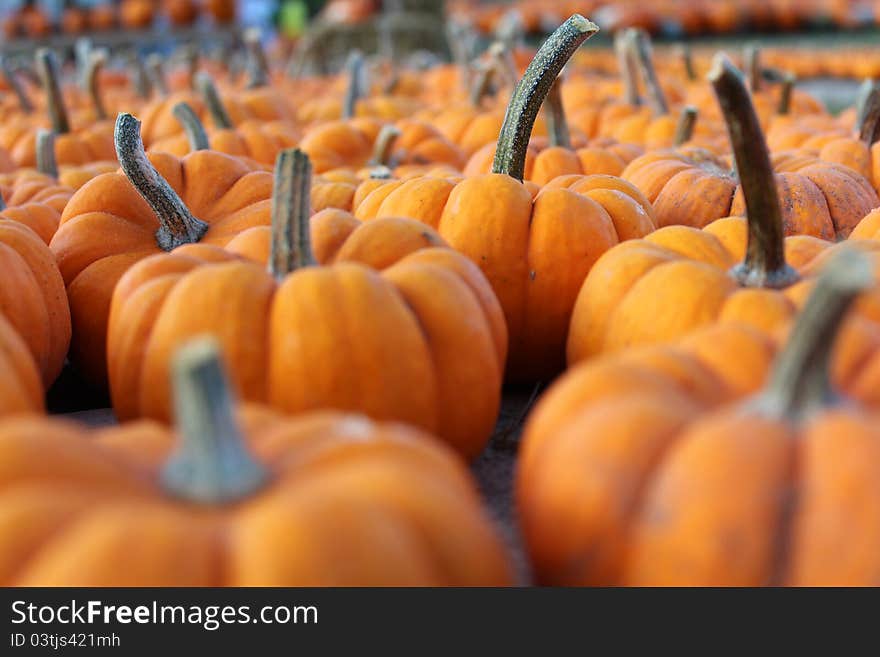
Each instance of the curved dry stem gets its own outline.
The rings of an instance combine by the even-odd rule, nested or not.
[[[315,264],[310,242],[310,218],[311,214],[310,197],[312,168],[308,156],[298,149],[290,149],[280,152],[276,160],[272,201],[272,231],[269,264],[270,272],[278,281],[297,269]]]
[[[880,85],[871,81],[864,94],[859,100],[857,121],[856,128],[859,138],[862,142],[869,146],[873,145],[880,137]]]
[[[582,16],[576,14],[563,23],[543,44],[513,92],[499,136],[492,172],[508,175],[522,181],[524,176],[525,162],[528,145],[536,117],[551,87],[564,66],[581,44],[598,31],[598,27]]]
[[[673,142],[674,147],[679,147],[692,139],[698,116],[698,109],[693,106],[685,106],[680,113],[678,122],[674,133]]]
[[[787,73],[782,80],[780,90],[780,97],[777,109],[777,115],[784,116],[790,114],[793,94],[797,78],[793,74]]]
[[[643,80],[650,105],[655,116],[662,116],[669,113],[668,104],[654,65],[651,40],[647,32],[641,29],[633,29],[633,35],[628,45],[633,48],[633,57]]]
[[[363,55],[360,51],[355,51],[350,54],[346,67],[348,74],[348,83],[342,109],[342,119],[348,119],[354,118],[358,100],[366,93],[365,72],[365,59]]]
[[[221,362],[220,347],[214,339],[205,337],[191,341],[175,353],[173,365],[174,403],[180,446],[164,466],[161,477],[164,490],[170,494],[190,502],[204,504],[220,504],[234,502],[250,496],[265,486],[270,480],[270,473],[247,449],[244,438],[235,421],[233,400],[228,381]]]
[[[36,144],[35,148],[36,156],[36,167],[39,172],[57,179],[59,174],[55,152],[55,135],[51,130],[39,129],[36,133]]]
[[[106,63],[107,59],[107,54],[102,50],[100,51],[92,51],[85,71],[84,83],[90,97],[95,115],[98,120],[104,120],[108,117],[100,90],[100,72]]]
[[[201,72],[196,75],[195,83],[199,94],[206,106],[213,122],[216,128],[221,129],[233,129],[234,125],[230,116],[222,100],[211,76],[206,72]]]
[[[194,217],[181,198],[153,166],[146,155],[140,135],[140,122],[130,114],[120,113],[117,118],[114,136],[117,155],[121,168],[131,183],[153,210],[157,216],[160,226],[156,233],[156,240],[159,247],[166,251],[170,251],[183,244],[198,242],[208,229],[208,224]]]
[[[569,128],[562,100],[561,90],[563,75],[559,74],[551,87],[544,104],[549,143],[551,147],[571,148],[572,144]]]
[[[822,271],[791,333],[786,346],[776,359],[766,388],[753,403],[754,407],[773,417],[797,423],[809,419],[813,414],[834,404],[839,399],[831,378],[831,361],[837,335],[849,309],[861,293],[873,287],[874,277],[870,260],[862,253],[850,247],[837,254]]]
[[[204,126],[198,116],[189,104],[185,102],[179,102],[173,107],[172,112],[174,116],[183,127],[191,151],[210,150],[210,141]]]
[[[616,33],[614,39],[614,47],[618,62],[618,66],[622,81],[625,103],[634,106],[641,105],[637,76],[637,65],[633,57],[633,50],[631,44],[634,35],[627,29]]]
[[[17,76],[6,58],[0,53],[0,70],[6,83],[16,96],[21,111],[26,114],[31,114],[34,110],[34,105],[28,94],[26,89]]]
[[[136,94],[143,100],[149,100],[152,90],[150,80],[144,63],[136,52],[131,52],[128,56],[128,66],[130,79]]]
[[[693,82],[697,81],[697,75],[694,63],[692,50],[688,44],[682,44],[680,52],[681,52],[682,63],[687,81]]]
[[[785,262],[783,222],[774,173],[765,140],[749,94],[738,71],[724,54],[718,54],[709,76],[727,125],[746,206],[748,222],[748,243],[745,261],[731,272],[742,285],[753,287],[783,288],[798,280],[798,274]]]
[[[747,45],[743,51],[743,58],[744,66],[750,90],[754,93],[760,90],[763,82],[763,78],[760,57],[760,48],[755,45]]]
[[[391,124],[386,124],[381,129],[375,141],[372,156],[369,162],[370,166],[383,166],[388,167],[392,165],[391,161],[395,143],[402,133],[399,128]]]
[[[70,125],[67,111],[60,85],[57,59],[52,51],[47,48],[39,48],[35,56],[35,65],[42,85],[47,97],[47,109],[52,129],[56,134],[66,134],[70,132]]]
[[[151,87],[156,90],[161,97],[167,97],[169,94],[169,89],[165,78],[163,58],[159,55],[155,53],[148,55],[145,61],[145,68]]]
[[[270,77],[268,60],[262,45],[262,37],[259,28],[250,28],[243,33],[243,40],[247,54],[247,65],[248,79],[245,88],[252,89],[268,86]]]

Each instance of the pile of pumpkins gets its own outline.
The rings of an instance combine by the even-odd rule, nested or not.
[[[528,33],[543,33],[574,11],[588,12],[601,28],[613,30],[636,26],[657,34],[683,35],[722,34],[750,30],[770,30],[781,31],[801,29],[817,25],[847,29],[880,24],[880,4],[874,0],[614,0],[520,0],[513,2],[455,0],[450,3],[450,10],[457,19],[470,21],[482,31],[488,33],[495,32],[514,16]]]
[[[614,43],[618,72],[596,71],[579,47],[598,27],[573,14],[536,50],[498,43],[469,61],[419,68],[354,52],[338,75],[296,78],[250,34],[244,74],[205,56],[175,67],[158,59],[120,69],[104,51],[83,52],[72,69],[45,48],[34,55],[34,80],[6,66],[0,110],[0,583],[7,585],[508,585],[516,582],[509,555],[467,469],[494,433],[504,384],[548,384],[525,424],[515,479],[518,517],[535,582],[550,585],[832,585],[880,583],[880,150],[880,84],[865,82],[855,107],[836,117],[793,85],[793,76],[770,77],[753,49],[734,62],[720,53],[706,74],[654,54],[646,31],[622,30]],[[119,426],[93,430],[45,415],[44,395],[66,363],[91,385],[109,390]]]
[[[90,32],[104,32],[116,29],[139,30],[151,28],[157,20],[164,20],[177,27],[191,26],[202,16],[217,23],[226,24],[235,21],[237,0],[130,0],[102,0],[98,2],[81,2],[77,0],[64,0],[60,15],[56,24],[45,6],[41,5],[40,0],[24,0],[18,8],[5,15],[0,15],[0,34],[8,39],[23,37],[39,39],[54,33],[69,35],[78,35]]]

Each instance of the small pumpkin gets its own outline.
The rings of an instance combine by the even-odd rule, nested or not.
[[[596,259],[621,240],[653,230],[650,211],[625,191],[614,195],[616,206],[604,206],[589,194],[576,193],[563,184],[541,188],[523,181],[531,127],[546,95],[567,58],[598,28],[577,14],[564,23],[541,48],[515,91],[498,144],[493,173],[468,177],[461,181],[426,176],[406,181],[391,181],[371,191],[357,207],[355,215],[364,220],[385,216],[407,216],[433,226],[448,243],[476,263],[488,278],[503,308],[511,341],[506,375],[509,381],[534,381],[553,376],[564,368],[564,348],[571,311],[579,288]],[[621,190],[615,179],[597,177],[583,184],[589,186]],[[565,181],[574,188],[576,179]],[[635,196],[639,194],[623,183]]]
[[[315,217],[316,252],[328,262],[320,267],[312,260],[309,230],[310,166],[302,151],[282,151],[277,167],[272,229],[255,228],[241,234],[223,250],[199,243],[143,260],[123,275],[113,295],[107,346],[112,399],[119,418],[146,417],[168,421],[172,410],[167,382],[172,353],[189,338],[204,332],[214,333],[222,345],[235,382],[243,397],[292,413],[325,408],[354,410],[378,419],[394,419],[432,430],[468,457],[477,456],[497,421],[507,334],[498,302],[477,267],[444,245],[438,235],[418,222],[391,219],[363,224],[337,211]],[[242,259],[233,254],[245,254],[258,262]],[[357,325],[356,340],[349,332]]]
[[[0,271],[4,272],[0,284],[0,312],[21,337],[37,365],[44,388],[48,388],[61,372],[71,338],[70,314],[62,280],[51,251],[35,232],[19,222],[0,217]]]
[[[116,151],[123,171],[99,175],[78,190],[65,207],[59,227],[50,245],[65,281],[70,302],[74,328],[71,359],[92,385],[103,386],[106,382],[106,328],[113,288],[120,277],[134,263],[152,254],[170,250],[181,245],[200,241],[207,244],[224,245],[245,228],[269,223],[272,177],[270,172],[256,171],[241,160],[214,151],[197,151],[181,158],[161,153],[146,154],[139,136],[140,122],[129,114],[120,114],[116,122]]]
[[[424,433],[399,425],[373,423],[364,417],[330,412],[286,418],[261,407],[234,408],[215,344],[201,340],[179,353],[174,370],[177,428],[173,431],[151,423],[136,423],[95,432],[59,420],[7,419],[0,426],[0,583],[11,586],[205,586],[510,585],[513,576],[500,539],[483,509],[469,472],[451,452]]]
[[[855,252],[834,259],[819,278],[784,347],[768,368],[765,349],[743,349],[750,341],[717,339],[744,330],[732,326],[712,330],[721,369],[746,361],[761,386],[744,394],[707,396],[688,348],[654,347],[635,367],[628,356],[583,366],[549,392],[527,426],[518,481],[518,500],[526,539],[538,579],[544,584],[573,585],[762,586],[875,585],[880,564],[880,496],[876,484],[880,455],[877,415],[865,398],[876,404],[878,361],[878,326],[859,327],[855,321],[835,340],[846,312],[860,292],[875,285],[868,261]]]
[[[0,371],[4,372],[0,380],[0,418],[10,415],[33,413],[40,413],[44,411],[44,389],[41,377],[27,344],[5,317],[0,312]]]
[[[790,319],[803,299],[803,291],[822,263],[835,249],[832,243],[807,236],[784,237],[783,216],[769,158],[761,140],[750,138],[758,131],[757,118],[741,97],[746,92],[736,71],[722,55],[711,75],[726,113],[730,115],[732,139],[748,217],[731,217],[716,221],[701,230],[685,226],[668,226],[640,239],[619,245],[606,252],[593,267],[580,290],[572,315],[567,350],[570,365],[605,352],[616,351],[639,344],[670,341],[716,321],[743,321],[763,330],[772,330]],[[865,248],[879,253],[873,243],[865,243]]]

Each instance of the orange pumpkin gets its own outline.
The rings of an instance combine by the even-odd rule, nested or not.
[[[0,380],[0,417],[28,413],[41,413],[44,409],[43,397],[44,389],[39,372],[27,344],[5,317],[0,312],[0,371],[4,372]]]
[[[715,353],[714,365],[702,360],[693,346],[659,347],[579,367],[547,394],[527,426],[517,484],[518,504],[533,566],[540,583],[556,585],[813,585],[875,585],[880,562],[880,496],[876,484],[880,463],[880,437],[877,414],[864,404],[877,402],[878,325],[854,322],[835,340],[839,325],[858,293],[875,284],[867,262],[854,252],[836,258],[821,275],[785,346],[770,369],[767,356],[777,350],[755,333],[736,326],[714,327],[705,353]],[[750,370],[752,380],[742,392],[727,390],[716,372]]]
[[[71,360],[91,383],[100,386],[106,382],[106,327],[113,288],[120,277],[134,263],[152,254],[170,250],[180,245],[199,241],[223,246],[245,228],[269,224],[272,173],[254,170],[241,160],[210,151],[197,151],[181,159],[162,153],[145,154],[139,135],[139,122],[130,114],[120,114],[116,124],[116,148],[122,171],[97,176],[77,191],[66,206],[58,230],[50,243],[68,290],[74,327]]]
[[[308,414],[290,420],[258,406],[235,410],[215,345],[202,340],[179,354],[174,371],[178,430],[172,432],[153,423],[139,423],[93,432],[59,420],[9,419],[0,423],[0,519],[0,582],[9,586],[181,586],[510,585],[513,576],[501,543],[481,505],[474,483],[463,464],[439,443],[415,429],[374,423],[361,416],[334,413]]]
[[[47,389],[61,372],[71,338],[71,325],[68,305],[61,277],[51,252],[37,234],[22,224],[6,218],[0,218],[0,271],[5,272],[0,282],[0,312],[21,337],[32,355],[40,374],[43,385]]]
[[[172,353],[187,339],[204,332],[214,333],[222,345],[237,387],[246,400],[265,402],[287,413],[329,408],[357,411],[375,418],[404,421],[433,431],[468,457],[475,457],[485,445],[497,418],[507,339],[500,307],[477,267],[450,249],[429,228],[411,220],[386,220],[363,224],[337,211],[315,217],[317,252],[328,264],[313,267],[308,224],[310,171],[307,158],[299,151],[283,151],[279,157],[272,227],[247,230],[223,250],[201,244],[178,248],[175,252],[145,259],[123,275],[114,293],[107,344],[111,392],[118,418],[147,416],[168,422],[172,411],[167,381]],[[233,253],[243,253],[270,266],[243,260]],[[357,339],[351,340],[352,321],[357,325]]]
[[[595,261],[618,241],[654,230],[649,208],[641,205],[633,188],[612,178],[598,177],[584,182],[584,190],[604,188],[608,206],[593,193],[576,193],[580,181],[575,177],[539,190],[536,185],[522,182],[531,127],[546,94],[569,55],[597,28],[576,14],[545,42],[514,94],[498,144],[493,173],[465,178],[461,182],[431,177],[389,182],[371,191],[357,207],[356,216],[364,220],[384,216],[409,216],[430,225],[453,247],[478,264],[488,278],[504,310],[511,339],[506,378],[513,381],[533,381],[553,376],[564,367],[564,347],[571,312],[579,286]]]

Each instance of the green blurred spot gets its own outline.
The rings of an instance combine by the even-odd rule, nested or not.
[[[308,16],[309,12],[306,3],[302,0],[287,0],[282,6],[279,15],[279,28],[282,33],[289,37],[297,37],[301,35],[305,32],[308,22]]]

